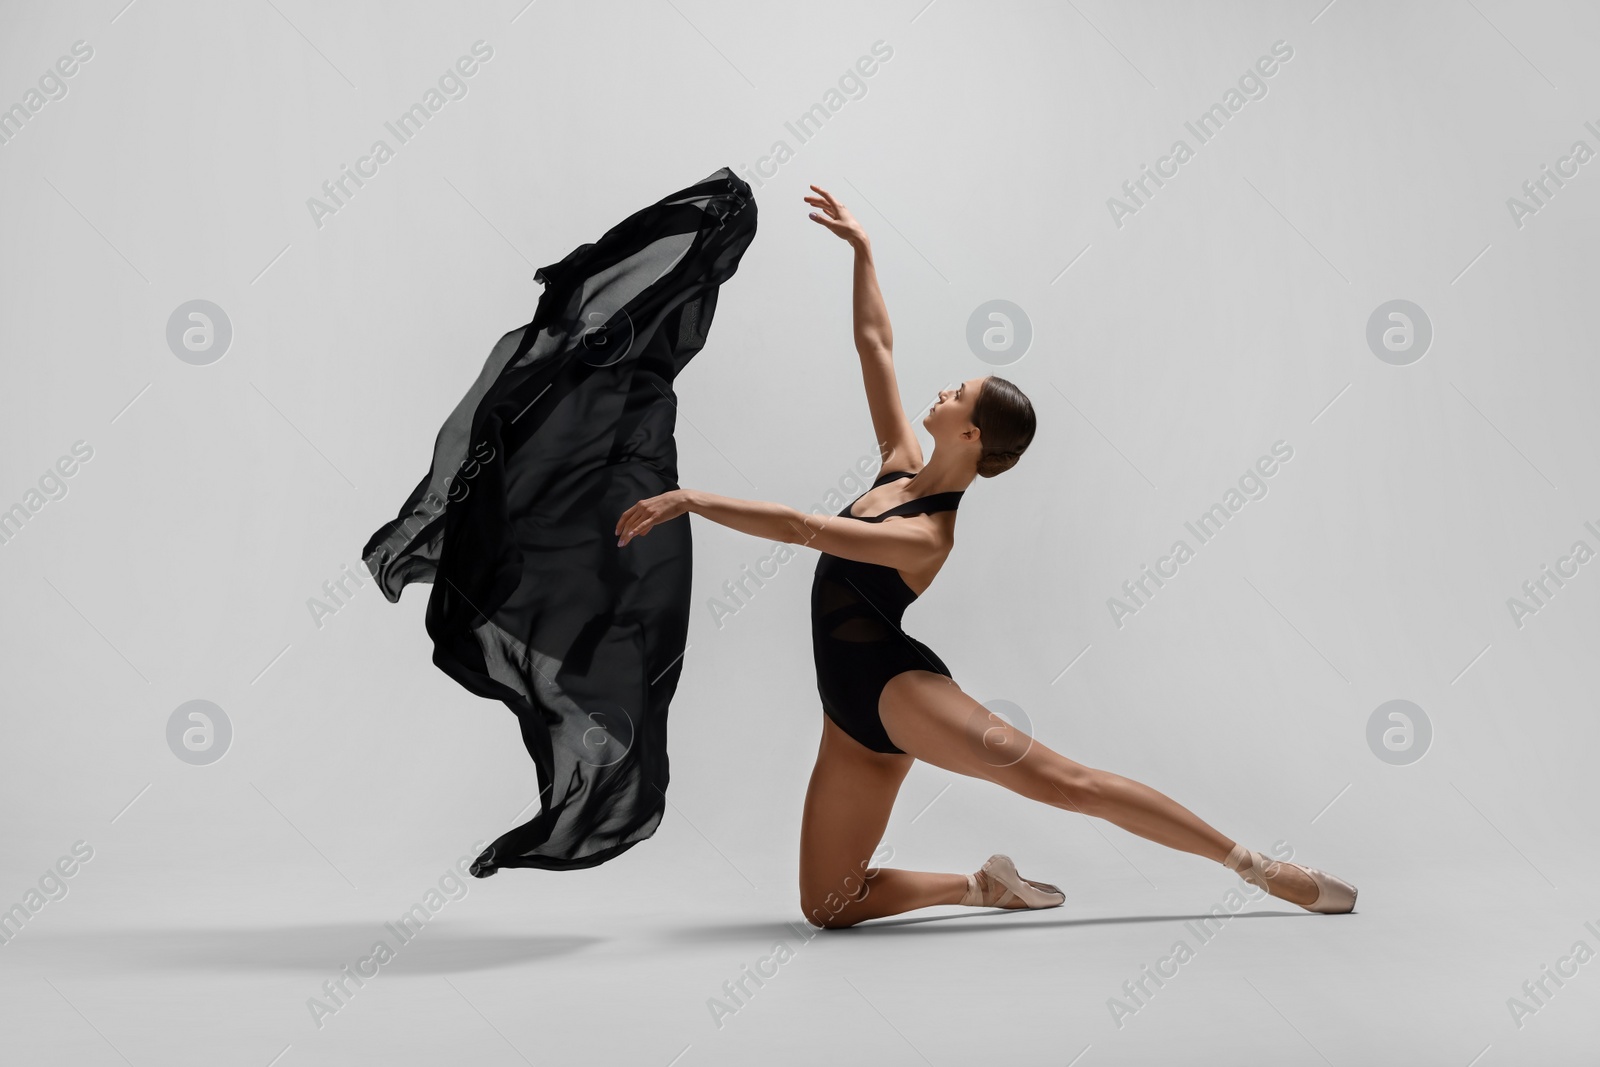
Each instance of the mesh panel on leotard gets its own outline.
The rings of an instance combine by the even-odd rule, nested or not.
[[[887,640],[898,632],[886,624],[881,611],[859,594],[855,588],[843,581],[824,578],[819,580],[817,608],[821,624],[830,638],[855,643],[868,643]]]

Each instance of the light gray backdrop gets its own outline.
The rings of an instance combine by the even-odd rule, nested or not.
[[[0,1039],[8,1062],[96,1064],[591,1063],[1079,1063],[1492,1064],[1593,1062],[1600,988],[1594,765],[1600,479],[1594,475],[1593,255],[1600,190],[1600,11],[1581,3],[1058,3],[378,2],[102,0],[5,6],[0,35],[1,484],[4,680],[2,907]],[[535,271],[633,211],[727,164],[755,185],[761,231],[722,295],[709,344],[680,380],[683,484],[809,508],[860,490],[851,470],[873,446],[850,336],[849,249],[805,217],[808,182],[837,193],[873,235],[907,408],[919,413],[945,383],[998,371],[1031,394],[1041,429],[1016,471],[968,491],[950,564],[906,619],[971,691],[1072,757],[1150,782],[1256,849],[1281,847],[1360,886],[1359,913],[1334,919],[1257,901],[1206,940],[1190,925],[1242,885],[1230,872],[1101,824],[919,765],[884,838],[894,865],[968,872],[997,850],[1071,898],[1049,914],[959,916],[808,939],[799,921],[795,852],[802,797],[820,729],[806,619],[809,549],[723,618],[712,602],[770,547],[696,519],[695,620],[671,723],[672,801],[657,836],[598,870],[455,881],[450,866],[530,813],[534,775],[509,711],[461,689],[430,665],[421,588],[394,605],[355,581],[362,544],[424,473],[434,434],[500,334],[532,316]],[[321,989],[382,939],[397,951],[335,1000]],[[417,902],[429,919],[404,945],[386,926]],[[428,121],[404,142],[385,126],[420,101]],[[1228,519],[1206,542],[1186,528],[1216,503]]]

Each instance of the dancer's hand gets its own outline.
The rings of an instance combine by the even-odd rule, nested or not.
[[[821,210],[810,213],[809,217],[853,245],[866,241],[865,231],[855,216],[830,193],[813,184],[809,187],[819,195],[805,197],[806,202]]]
[[[645,535],[656,525],[684,514],[688,511],[688,491],[681,489],[675,489],[654,497],[641,500],[624,512],[617,522],[615,532],[619,535],[618,546],[624,546],[635,537]]]

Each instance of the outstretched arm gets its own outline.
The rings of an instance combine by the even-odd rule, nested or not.
[[[725,497],[698,490],[677,489],[636,503],[619,518],[616,527],[620,546],[665,522],[691,512],[729,528],[769,540],[812,547],[834,556],[906,570],[921,569],[939,550],[939,540],[931,524],[911,521],[868,523],[802,512],[785,504]]]
[[[869,410],[881,451],[884,469],[920,469],[924,461],[918,440],[901,404],[893,361],[893,331],[876,273],[871,243],[858,220],[836,198],[816,185],[810,186],[818,195],[804,198],[817,209],[809,217],[849,243],[854,251],[852,306],[854,343],[859,356]]]

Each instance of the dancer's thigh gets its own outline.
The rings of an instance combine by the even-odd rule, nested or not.
[[[892,678],[880,696],[880,717],[892,742],[913,757],[958,773],[991,781],[1028,798],[1059,807],[1080,809],[1092,797],[1098,772],[1065,757],[989,711],[951,679],[932,671],[906,671]]]
[[[801,831],[800,882],[801,907],[809,921],[823,926],[870,890],[866,874],[872,854],[882,839],[898,789],[914,761],[910,755],[877,753],[863,747],[823,715],[823,734],[805,798]]]

